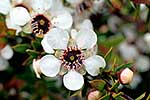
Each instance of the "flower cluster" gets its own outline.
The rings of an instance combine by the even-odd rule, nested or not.
[[[0,72],[8,73],[14,72],[15,73],[12,78],[12,82],[7,86],[7,82],[0,82],[0,94],[4,87],[9,91],[8,95],[16,95],[19,88],[21,91],[27,91],[24,88],[21,90],[24,84],[20,85],[20,79],[24,80],[22,83],[34,84],[33,88],[37,88],[33,92],[40,88],[44,89],[34,95],[45,96],[39,98],[44,99],[52,95],[53,100],[53,91],[55,89],[67,99],[66,92],[69,92],[69,96],[80,96],[89,100],[113,99],[117,100],[121,98],[122,100],[131,99],[125,93],[119,91],[129,85],[130,85],[133,90],[141,81],[140,73],[147,72],[150,68],[149,55],[150,40],[150,34],[146,28],[144,31],[143,21],[150,20],[144,18],[145,15],[136,17],[132,11],[136,11],[136,7],[139,14],[143,8],[136,6],[132,3],[130,4],[125,1],[121,1],[109,0],[109,2],[102,0],[3,0],[0,4],[0,37],[5,38],[0,40]],[[147,32],[142,38],[137,36],[137,31]],[[24,77],[31,77],[35,81],[30,83],[28,79],[24,79]],[[28,88],[26,95],[20,93],[19,96],[23,95],[26,98],[30,92]],[[20,75],[22,69],[27,75]],[[134,15],[132,16],[127,16],[130,11]],[[130,5],[126,7],[121,4]],[[141,29],[137,30],[140,24]],[[7,72],[6,68],[11,68]],[[138,17],[143,19],[139,21]],[[33,71],[35,73],[30,73],[29,71]],[[43,78],[41,79],[36,80],[36,78]],[[131,22],[130,25],[126,21]],[[17,71],[21,71],[19,73],[16,74]],[[134,26],[136,22],[137,26]],[[33,93],[33,98],[35,99]],[[141,98],[145,96],[140,96]],[[67,90],[71,91],[62,91]],[[137,20],[137,22],[133,21]],[[19,67],[24,66],[26,67]]]
[[[5,0],[2,2],[0,2],[0,12],[6,16],[6,24],[8,28],[16,30],[16,36],[22,31],[26,33],[31,34],[31,33],[37,37],[42,38],[41,44],[44,50],[48,54],[37,60],[33,59],[33,69],[35,70],[37,77],[41,78],[40,77],[40,73],[44,74],[44,75],[49,77],[53,77],[59,74],[64,75],[63,80],[64,86],[68,89],[73,91],[78,90],[82,88],[84,83],[84,79],[83,76],[86,72],[92,76],[98,76],[100,68],[104,68],[106,65],[104,58],[98,55],[96,55],[96,51],[93,53],[94,48],[96,47],[97,39],[96,33],[93,31],[93,27],[89,19],[84,20],[83,23],[76,25],[76,22],[74,28],[72,25],[74,20],[71,14],[78,13],[91,8],[94,2],[89,0],[85,1],[74,1],[67,0],[67,2],[71,4],[74,8],[78,8],[74,11],[72,11],[73,9],[66,8],[60,0]]]

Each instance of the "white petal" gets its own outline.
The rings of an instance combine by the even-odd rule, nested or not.
[[[80,30],[79,33],[78,31],[76,37],[74,38],[78,46],[79,47],[83,49],[87,49],[92,48],[95,44],[96,46],[97,38],[96,33],[92,30],[86,30],[88,29],[84,30],[86,29],[82,30],[84,29]]]
[[[53,19],[52,20],[52,24],[57,27],[64,29],[68,29],[72,26],[73,20],[71,15],[68,11],[64,10],[60,10],[56,12],[54,12],[52,13]]]
[[[69,36],[68,32],[58,28],[54,28],[50,30],[45,36],[47,38],[47,42],[50,46],[51,45],[52,48],[55,49],[63,49],[67,48],[68,40],[69,40]]]
[[[32,8],[37,12],[39,13],[43,13],[47,10],[51,8],[52,4],[52,0],[32,0],[31,3]]]
[[[47,40],[47,37],[44,37],[41,43],[43,48],[46,53],[54,53],[54,51],[50,45]]]
[[[0,71],[3,71],[7,69],[9,64],[8,65],[8,61],[2,57],[0,55]]]
[[[14,24],[23,26],[24,25],[28,22],[29,22],[29,21],[31,18],[29,13],[26,8],[22,7],[17,7],[13,8],[10,12],[10,19]]]
[[[11,47],[8,45],[6,45],[0,52],[2,57],[6,59],[10,59],[13,55],[13,51]]]
[[[33,59],[33,63],[32,66],[33,64],[33,69],[35,73],[37,78],[40,78],[40,74],[41,72],[39,64],[40,63],[40,59],[35,60],[37,59]]]
[[[106,63],[103,57],[96,55],[90,57],[84,61],[83,62],[84,66],[85,64],[85,68],[89,74],[93,76],[97,76],[99,73],[99,68],[104,68],[106,65]]]
[[[30,22],[28,23],[22,27],[22,31],[26,33],[27,34],[32,34],[31,22],[30,24]]]
[[[50,11],[56,11],[64,9],[62,2],[62,0],[53,0],[52,3],[53,4],[51,8],[50,7]]]
[[[7,16],[5,22],[6,20],[6,25],[8,29],[12,29],[16,30],[16,34],[18,34],[21,30],[22,32],[22,28],[18,25],[14,24],[10,19],[11,18]]]
[[[74,91],[81,89],[84,84],[84,80],[82,75],[79,73],[75,71],[72,70],[70,71],[65,75],[64,74],[63,80],[64,86],[68,89]]]
[[[55,56],[51,55],[47,55],[43,57],[42,57],[39,66],[40,64],[40,69],[43,74],[47,76],[52,77],[56,76],[59,72],[60,71],[61,61],[56,58]]]
[[[10,0],[4,0],[0,2],[0,13],[4,14],[4,15],[8,14],[9,10],[10,12],[11,7]]]
[[[89,29],[93,30],[93,26],[91,21],[89,19],[85,19],[82,23],[77,26],[77,29],[86,29],[84,30]]]

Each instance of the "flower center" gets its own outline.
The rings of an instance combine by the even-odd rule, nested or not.
[[[82,52],[80,52],[82,51],[75,47],[70,47],[66,49],[66,51],[65,49],[61,58],[62,62],[62,65],[68,69],[79,69],[81,66],[83,62],[82,61],[84,57]]]
[[[44,15],[39,14],[39,15],[36,16],[32,19],[31,24],[32,28],[32,32],[36,35],[41,35],[45,34],[49,31],[51,23]]]

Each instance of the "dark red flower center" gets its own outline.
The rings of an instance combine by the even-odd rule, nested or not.
[[[49,31],[51,23],[50,20],[43,15],[41,14],[40,14],[36,16],[32,19],[31,24],[32,30],[32,34],[33,33],[36,35],[41,35],[45,34]]]
[[[64,51],[63,55],[61,59],[63,62],[62,64],[64,64],[62,65],[68,69],[77,69],[81,67],[79,66],[81,66],[83,62],[82,63],[83,57],[83,53],[81,52],[82,51],[75,47],[70,47],[65,50]]]

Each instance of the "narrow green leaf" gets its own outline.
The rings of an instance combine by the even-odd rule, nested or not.
[[[118,45],[125,39],[123,35],[119,34],[120,35],[116,35],[108,38],[105,38],[101,40],[101,38],[104,36],[99,36],[98,38],[98,42],[108,47],[113,47]]]
[[[41,46],[40,42],[35,40],[31,42],[31,44],[34,49],[34,50],[38,50]]]
[[[15,46],[13,46],[13,49],[17,52],[21,53],[25,53],[28,48],[30,48],[30,45],[28,44],[19,44]]]
[[[128,64],[124,64],[115,68],[115,72],[117,72],[125,68],[131,68],[132,67],[132,63],[126,63]]]
[[[144,93],[137,98],[134,100],[140,100],[145,97],[145,94],[147,93]]]

